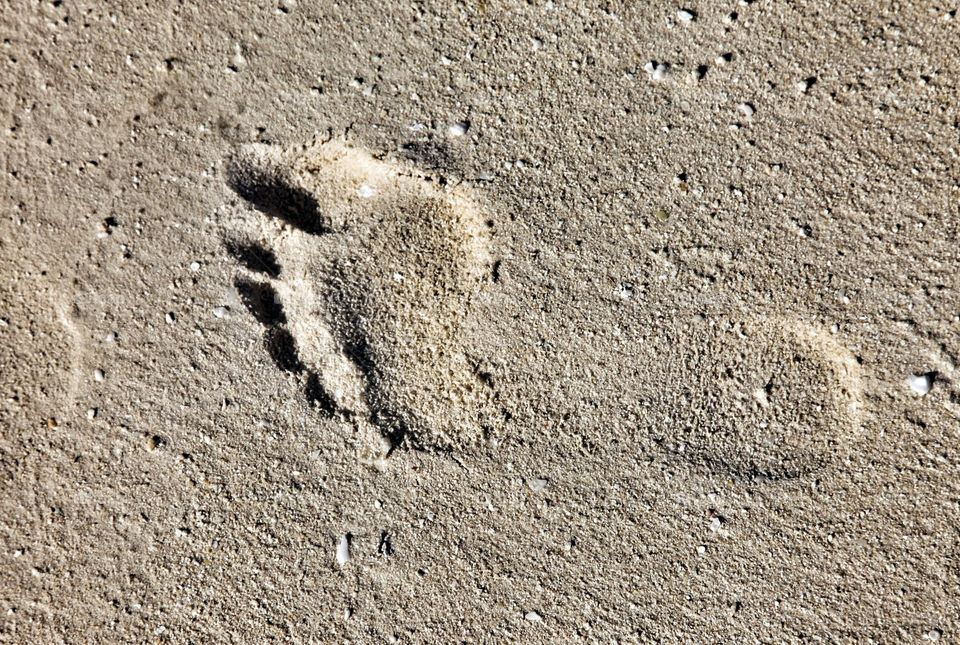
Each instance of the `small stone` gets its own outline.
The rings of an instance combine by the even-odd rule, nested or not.
[[[921,396],[925,395],[931,390],[935,375],[932,371],[927,373],[908,375],[907,383],[913,392]]]
[[[229,317],[229,308],[225,306],[219,306],[214,308],[212,312],[215,318],[221,319]]]
[[[811,76],[800,81],[795,84],[796,90],[800,93],[805,93],[809,91],[817,81],[817,77]]]
[[[649,75],[651,80],[659,82],[665,79],[669,73],[669,65],[655,61],[650,61],[644,65],[644,69]]]
[[[89,408],[86,413],[88,420],[94,420],[98,414],[98,409],[96,408]]]
[[[195,261],[190,264],[190,270],[194,272],[200,271],[201,265],[199,262]]]
[[[336,561],[340,566],[344,566],[350,559],[350,543],[351,537],[349,533],[341,536],[336,549]]]
[[[172,312],[167,312],[165,315],[165,321],[169,324],[174,324],[176,319],[176,315],[175,313],[171,311]]]
[[[539,623],[543,620],[540,614],[535,611],[528,611],[524,617],[528,622]]]
[[[373,197],[376,193],[376,190],[371,186],[367,184],[362,184],[358,187],[357,192],[358,196],[365,199]]]
[[[677,18],[682,22],[687,24],[691,23],[696,20],[696,13],[687,9],[680,9],[677,13]]]
[[[668,211],[664,207],[660,207],[654,210],[653,216],[656,221],[660,222],[664,222],[668,220],[670,216]]]
[[[538,478],[534,478],[532,479],[528,479],[527,482],[528,487],[534,492],[541,492],[547,487],[548,483],[548,479]]]
[[[104,342],[111,343],[115,342],[117,338],[117,336],[116,332],[110,331],[104,338]]]
[[[469,129],[470,125],[469,121],[464,120],[450,125],[447,131],[449,136],[454,137],[459,137],[464,136]]]
[[[94,378],[96,382],[101,382],[105,380],[105,374],[102,369],[98,368],[94,370]]]
[[[706,546],[704,545],[699,545],[697,548],[697,553],[700,555],[704,555],[706,551]]]
[[[46,420],[46,423],[47,427],[52,429],[58,427],[59,423],[57,419],[53,417],[51,417]]]
[[[721,529],[722,525],[722,520],[718,517],[713,517],[710,522],[709,527],[712,532],[717,532]]]
[[[745,117],[749,118],[753,116],[755,112],[755,110],[752,104],[744,102],[745,103],[740,103],[737,107],[738,111],[742,113]]]

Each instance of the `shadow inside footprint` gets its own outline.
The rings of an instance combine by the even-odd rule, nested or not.
[[[248,158],[236,158],[231,161],[228,171],[228,184],[237,194],[259,210],[271,216],[276,217],[305,232],[314,235],[327,233],[331,230],[325,225],[319,204],[313,194],[292,182],[285,176],[282,168],[268,163],[253,164]]]
[[[287,319],[277,293],[275,289],[268,283],[244,279],[238,277],[235,281],[235,286],[242,302],[260,323],[269,326],[286,323]]]
[[[258,244],[233,240],[226,241],[227,251],[247,269],[253,272],[264,273],[274,278],[279,277],[281,269],[275,254],[270,250],[265,248]]]
[[[284,327],[277,326],[268,328],[265,338],[266,346],[270,355],[274,362],[281,370],[297,374],[304,372],[306,368],[298,354],[296,341],[292,334]]]

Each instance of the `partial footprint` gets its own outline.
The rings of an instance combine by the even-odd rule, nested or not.
[[[492,263],[489,252],[488,217],[464,187],[450,188],[399,163],[384,162],[339,140],[288,149],[257,144],[244,147],[229,165],[230,186],[257,209],[287,225],[265,220],[262,234],[273,238],[270,250],[250,244],[233,244],[231,250],[246,269],[236,285],[251,312],[269,329],[271,354],[284,369],[309,372],[314,397],[330,409],[353,417],[364,436],[362,450],[375,455],[403,442],[418,448],[458,449],[478,442],[501,425],[491,381],[481,362],[467,354],[465,321],[474,295],[489,282]]]
[[[745,477],[790,478],[813,472],[846,455],[858,430],[861,401],[859,367],[854,357],[822,330],[796,321],[764,317],[703,320],[692,327],[687,337],[673,339],[673,349],[662,367],[660,391],[651,397],[663,416],[655,421],[654,436],[668,451],[717,471]]]

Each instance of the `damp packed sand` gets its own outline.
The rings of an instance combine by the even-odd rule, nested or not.
[[[208,4],[61,1],[9,3],[0,10],[0,636],[7,643],[224,642],[851,642],[954,642],[960,638],[960,170],[960,20],[953,5],[750,1],[689,4],[263,2]]]

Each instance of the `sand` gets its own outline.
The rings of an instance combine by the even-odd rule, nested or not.
[[[0,161],[0,640],[13,643],[148,642],[954,642],[960,639],[960,278],[959,20],[950,4],[853,2],[567,3],[108,2],[8,2],[0,11]]]

